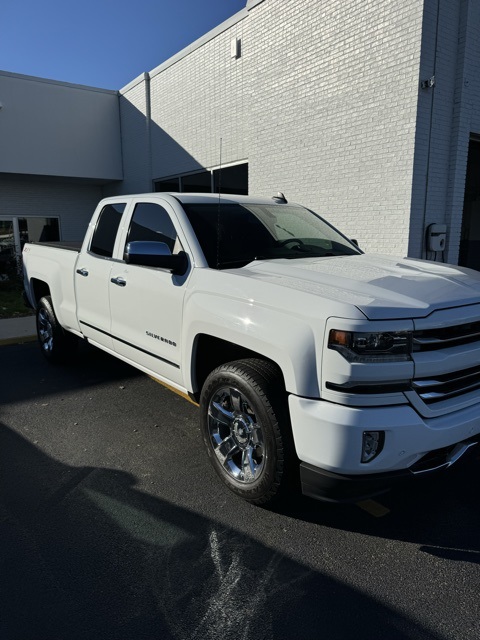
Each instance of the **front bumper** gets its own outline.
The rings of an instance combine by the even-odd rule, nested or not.
[[[455,461],[464,443],[472,444],[480,438],[480,408],[478,404],[446,415],[428,419],[422,418],[409,404],[379,407],[350,407],[321,400],[308,399],[289,395],[289,406],[296,451],[302,465],[305,487],[325,485],[325,496],[328,488],[341,499],[344,492],[350,494],[347,489],[333,489],[333,485],[347,486],[361,483],[365,488],[365,496],[382,492],[382,485],[391,485],[395,478],[409,477],[417,473],[433,471],[444,465],[450,465],[449,456]],[[361,463],[363,432],[376,430],[383,431],[385,435],[384,445],[380,454],[368,463]],[[323,481],[311,479],[320,475]],[[439,450],[439,457],[434,455]]]
[[[428,454],[412,467],[398,471],[375,474],[349,475],[344,475],[323,470],[306,463],[300,463],[300,474],[302,493],[307,496],[327,502],[355,502],[380,495],[400,484],[418,477],[424,477],[447,469],[469,453],[478,443],[476,438],[444,449],[433,451]]]

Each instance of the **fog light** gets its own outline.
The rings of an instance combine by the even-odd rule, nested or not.
[[[371,461],[380,454],[384,445],[385,435],[384,431],[364,431],[363,434],[361,463],[367,463]]]

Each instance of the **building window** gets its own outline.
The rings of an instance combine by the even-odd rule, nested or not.
[[[179,177],[175,177],[177,178],[173,178],[166,180],[159,180],[154,183],[156,193],[157,192],[180,192],[180,186]]]
[[[0,278],[5,279],[7,273],[12,272],[12,270],[15,266],[15,261],[17,253],[16,248],[14,229],[12,220],[0,220]]]
[[[212,176],[210,171],[205,171],[203,172],[180,177],[181,191],[185,193],[212,193]]]
[[[219,193],[229,194],[248,195],[248,163],[241,164],[175,176],[165,179],[154,181],[154,188],[156,192],[206,193]]]
[[[59,222],[57,218],[48,218],[33,217],[29,218],[19,218],[18,221],[21,247],[23,250],[23,245],[27,242],[52,242],[59,241]]]
[[[237,165],[214,170],[213,173],[214,184],[213,191],[216,193],[248,195],[248,163]]]
[[[60,239],[58,218],[32,217],[10,217],[0,219],[0,276],[8,272],[20,258],[24,244],[28,242],[48,242],[57,241]]]

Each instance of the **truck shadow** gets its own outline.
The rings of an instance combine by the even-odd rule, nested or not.
[[[132,474],[103,468],[71,467],[49,456],[3,424],[0,428],[1,474],[0,528],[0,563],[2,603],[0,617],[0,635],[3,640],[104,639],[251,639],[343,639],[441,640],[439,636],[378,601],[322,573],[297,562],[245,535],[210,519],[139,490]]]
[[[389,539],[420,544],[420,550],[433,556],[446,559],[480,564],[480,539],[478,535],[480,524],[479,494],[480,478],[480,447],[476,447],[469,457],[447,472],[419,480],[415,479],[370,501],[361,502],[356,505],[334,505],[316,502],[304,497],[293,497],[274,508],[277,513],[303,521],[333,528]]]
[[[201,438],[196,426],[198,418],[192,406],[159,387],[147,388],[150,381],[141,373],[120,361],[98,350],[84,345],[73,367],[57,367],[46,365],[36,344],[26,344],[18,347],[2,347],[2,363],[7,375],[0,389],[0,398],[4,414],[9,415],[9,405],[25,404],[26,416],[50,403],[57,406],[52,418],[54,431],[62,424],[61,439],[71,438],[70,449],[74,451],[84,446],[109,447],[116,452],[115,466],[120,466],[133,441],[121,442],[121,436],[106,432],[105,424],[131,412],[153,423],[162,415],[162,429],[167,429],[166,438],[172,441],[181,434],[190,452],[190,459],[180,460],[184,485],[195,486],[199,474],[212,476],[213,489],[220,494],[224,491],[211,471],[203,451]],[[382,505],[381,518],[354,505],[331,505],[298,496],[270,510],[284,516],[330,528],[381,538],[414,543],[425,553],[435,557],[479,564],[480,556],[480,539],[477,533],[480,529],[479,486],[479,453],[478,448],[470,458],[444,474],[428,480],[411,483],[376,499]],[[96,421],[95,409],[86,409],[83,421],[89,423],[95,418],[94,425],[89,424],[82,430],[66,426],[65,412],[76,410],[87,394],[87,399],[102,406],[106,419]],[[38,482],[30,482],[37,496],[45,484],[42,478],[41,455],[37,455],[29,466],[23,459],[18,467],[35,470]],[[101,452],[89,459],[100,467],[106,464]],[[28,485],[23,492],[21,502],[30,511]],[[146,434],[143,446],[154,446],[151,432]],[[12,471],[13,476],[21,485],[23,473]],[[167,412],[165,406],[170,396],[179,401],[170,403]],[[136,425],[133,417],[125,429],[130,430]],[[163,446],[164,437],[157,439],[157,446]],[[120,391],[125,385],[133,390]],[[69,391],[74,393],[72,399],[68,400]],[[72,460],[77,464],[78,455]],[[107,387],[113,383],[113,390]]]
[[[20,345],[1,346],[2,362],[2,371],[5,375],[5,382],[0,390],[0,406],[40,398],[61,394],[80,387],[86,389],[100,386],[104,384],[143,376],[141,372],[97,348],[91,346],[85,341],[80,341],[79,349],[71,365],[54,365],[47,363],[41,353],[38,342],[31,342]]]

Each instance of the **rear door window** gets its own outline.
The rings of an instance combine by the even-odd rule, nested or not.
[[[102,210],[99,216],[90,246],[90,252],[103,257],[112,258],[116,237],[122,216],[127,203],[115,203],[106,205]]]

